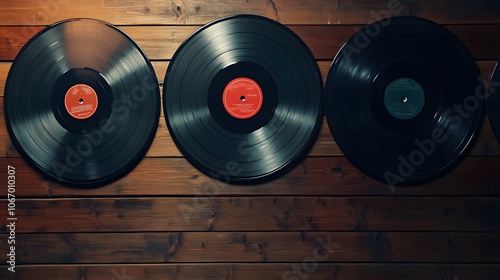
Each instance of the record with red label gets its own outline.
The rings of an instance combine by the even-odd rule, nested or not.
[[[209,176],[225,182],[238,184],[255,183],[271,180],[284,173],[306,156],[319,131],[323,115],[323,89],[321,77],[316,61],[305,43],[294,33],[282,24],[267,18],[251,15],[238,15],[220,19],[203,26],[186,40],[173,56],[166,73],[163,90],[163,103],[167,125],[174,140],[180,150],[191,163]]]
[[[89,19],[69,19],[54,24],[45,28],[28,41],[18,54],[9,72],[6,84],[4,102],[7,127],[12,141],[19,152],[31,165],[46,176],[72,187],[90,188],[104,185],[120,178],[129,172],[142,160],[153,140],[159,120],[160,96],[157,78],[151,65],[144,53],[132,39],[115,27],[102,21]]]
[[[330,130],[337,143],[348,159],[363,172],[373,178],[392,186],[420,184],[444,175],[463,159],[475,140],[483,120],[484,96],[478,68],[469,51],[455,35],[437,23],[417,17],[402,16],[380,20],[366,26],[354,34],[338,53],[332,64],[327,77],[325,92],[326,116]]]

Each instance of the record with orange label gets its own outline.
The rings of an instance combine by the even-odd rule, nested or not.
[[[163,90],[163,103],[167,125],[176,144],[189,161],[207,175],[225,182],[238,184],[255,183],[271,180],[282,174],[298,163],[307,154],[317,135],[323,115],[323,89],[321,77],[316,61],[305,43],[294,33],[282,24],[267,18],[251,15],[238,15],[217,20],[202,27],[188,38],[175,53],[166,73]]]
[[[91,188],[104,185],[120,178],[129,172],[142,160],[153,140],[159,119],[160,101],[158,82],[153,69],[144,53],[132,39],[115,27],[102,21],[89,19],[69,19],[54,24],[45,28],[28,41],[18,54],[8,74],[4,98],[6,123],[10,136],[18,151],[33,167],[50,178],[73,187]]]

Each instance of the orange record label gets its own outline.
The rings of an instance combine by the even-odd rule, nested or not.
[[[67,112],[73,117],[81,120],[90,118],[94,114],[97,109],[98,103],[98,98],[95,90],[91,87],[85,84],[76,84],[69,89],[66,94],[64,102]]]
[[[263,103],[263,95],[260,87],[254,80],[247,78],[241,77],[233,80],[226,86],[223,95],[223,104],[227,112],[232,116],[238,119],[247,119],[252,117],[258,113]]]

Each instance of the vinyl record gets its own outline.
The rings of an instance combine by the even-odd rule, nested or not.
[[[427,182],[445,174],[464,156],[474,140],[483,119],[484,98],[478,70],[473,58],[461,41],[445,28],[433,22],[420,18],[403,16],[385,19],[369,24],[354,34],[338,53],[332,64],[327,77],[325,102],[327,119],[330,130],[337,143],[348,159],[363,172],[373,178],[390,185],[412,185]]]
[[[220,19],[204,26],[189,37],[175,53],[166,73],[163,91],[163,103],[167,124],[175,143],[190,162],[207,175],[225,182],[237,184],[256,183],[270,180],[286,171],[305,156],[313,143],[321,125],[323,105],[323,90],[320,73],[315,59],[303,41],[293,32],[278,22],[262,17],[250,15],[238,15]]]
[[[160,98],[158,83],[153,68],[140,48],[126,34],[107,23],[90,19],[71,19],[56,23],[44,29],[32,38],[22,49],[16,58],[8,74],[5,92],[5,114],[8,130],[12,140],[20,154],[39,171],[53,179],[74,187],[96,187],[118,179],[133,169],[145,155],[153,139],[159,120]]]
[[[490,124],[497,140],[500,144],[500,72],[499,63],[497,62],[490,81],[488,89],[488,109]]]

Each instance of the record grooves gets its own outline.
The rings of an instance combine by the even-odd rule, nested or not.
[[[133,40],[120,30],[107,23],[91,19],[70,19],[48,26],[28,41],[18,54],[8,74],[5,92],[5,115],[9,134],[19,153],[38,171],[51,178],[73,187],[91,188],[104,185],[122,177],[133,169],[145,155],[154,137],[159,119],[160,100],[158,84],[154,71],[146,56]]]
[[[351,37],[338,53],[332,64],[327,77],[325,92],[326,116],[330,130],[337,143],[348,159],[363,172],[375,179],[390,185],[413,185],[429,181],[445,174],[463,158],[476,137],[483,118],[483,99],[479,73],[474,60],[464,45],[449,31],[436,23],[416,17],[401,16],[378,21],[366,26]]]
[[[165,76],[163,92],[163,103],[167,124],[175,143],[188,160],[205,174],[225,182],[239,184],[258,183],[275,178],[295,165],[306,155],[312,145],[321,125],[323,89],[319,70],[315,60],[308,48],[292,31],[277,22],[263,17],[251,15],[238,15],[217,20],[202,27],[188,38],[175,53]]]

